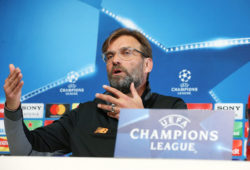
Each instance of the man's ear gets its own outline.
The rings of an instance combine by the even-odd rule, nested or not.
[[[153,66],[153,62],[152,58],[144,58],[144,69],[145,73],[150,73],[152,70]]]

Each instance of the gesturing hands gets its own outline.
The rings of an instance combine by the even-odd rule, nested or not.
[[[97,93],[96,96],[98,98],[113,104],[114,105],[98,104],[97,106],[98,108],[103,109],[109,111],[107,114],[108,114],[108,116],[118,119],[119,119],[120,108],[144,108],[141,97],[139,95],[136,90],[134,86],[134,83],[131,83],[130,88],[131,92],[131,96],[124,94],[118,90],[109,86],[104,85],[103,88],[109,92],[115,95],[115,97],[109,95]]]
[[[15,110],[19,107],[20,103],[21,94],[21,90],[24,83],[25,82],[21,81],[22,77],[22,74],[20,68],[14,68],[16,67],[12,64],[9,65],[10,73],[6,80],[5,81],[4,88],[6,99],[6,105],[8,109]]]

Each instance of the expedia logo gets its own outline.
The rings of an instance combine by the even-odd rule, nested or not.
[[[70,110],[70,105],[68,104],[47,104],[46,107],[46,117],[50,117],[51,118],[56,117],[60,117],[64,114]]]
[[[243,104],[241,103],[216,103],[215,106],[214,110],[223,110],[234,111],[235,113],[235,119],[243,119]]]
[[[44,108],[44,104],[42,103],[22,103],[21,108],[22,106],[23,114],[24,118],[43,118]]]
[[[177,126],[183,129],[187,126],[187,124],[191,122],[189,119],[181,115],[177,115],[175,114],[173,115],[168,115],[160,119],[159,121],[164,128],[166,128],[170,126]]]

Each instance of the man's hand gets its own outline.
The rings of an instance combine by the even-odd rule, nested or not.
[[[104,85],[103,88],[109,92],[115,95],[117,97],[109,96],[111,95],[101,94],[97,93],[96,96],[98,98],[113,104],[113,107],[112,105],[100,104],[97,105],[98,108],[103,109],[109,111],[107,114],[108,114],[108,116],[118,119],[119,119],[120,108],[137,108],[142,109],[144,108],[141,97],[139,95],[136,90],[134,86],[134,83],[131,83],[130,88],[131,92],[131,96],[124,94],[118,90],[109,86]]]
[[[7,108],[11,110],[17,110],[20,104],[21,92],[22,87],[24,83],[25,82],[21,81],[22,77],[22,74],[20,68],[14,68],[16,67],[12,64],[9,65],[10,73],[6,80],[5,81],[4,88],[6,99],[6,104]]]

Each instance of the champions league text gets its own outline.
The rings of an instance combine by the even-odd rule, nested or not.
[[[148,139],[153,141],[150,141],[150,150],[154,150],[161,151],[165,150],[172,151],[187,151],[197,153],[194,142],[201,141],[217,141],[218,139],[218,131],[205,131],[199,130],[201,131],[189,130],[191,131],[183,130],[155,130],[143,129],[135,128],[130,131],[130,135],[131,139],[135,140],[139,140]]]

